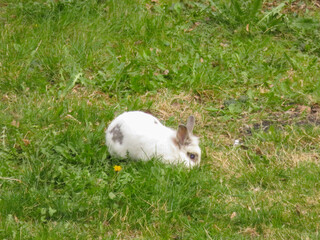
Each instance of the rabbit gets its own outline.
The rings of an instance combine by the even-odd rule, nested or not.
[[[162,161],[166,163],[175,164],[181,163],[190,168],[199,165],[201,160],[201,151],[198,138],[192,134],[193,128],[195,123],[195,119],[193,116],[189,116],[186,125],[179,125],[178,130],[176,131],[161,124],[159,120],[150,114],[139,111],[131,111],[122,113],[111,122],[106,131],[106,142],[110,155],[115,157],[124,158],[128,157],[134,160],[140,160],[147,161],[154,157],[158,157]]]

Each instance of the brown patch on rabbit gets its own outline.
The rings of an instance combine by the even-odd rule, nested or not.
[[[112,130],[110,130],[111,135],[112,133],[112,141],[115,142],[119,142],[121,145],[123,141],[123,134],[121,130],[120,125],[117,124]]]

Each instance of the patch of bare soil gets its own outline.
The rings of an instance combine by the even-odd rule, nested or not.
[[[320,104],[314,104],[310,106],[298,105],[285,112],[276,112],[270,113],[269,118],[249,125],[246,124],[242,127],[241,132],[246,135],[251,135],[253,131],[257,131],[261,130],[264,131],[268,131],[272,125],[277,129],[282,130],[286,126],[290,125],[293,126],[307,127],[316,126],[320,126]]]
[[[306,10],[313,11],[318,11],[318,10],[320,7],[320,1],[318,0],[306,1],[297,0],[293,1],[287,2],[283,10],[281,11],[284,13],[292,13],[303,14]],[[263,7],[264,10],[268,10],[269,11],[274,8],[276,7],[284,1],[279,0],[275,0],[273,1],[268,1],[264,2]]]

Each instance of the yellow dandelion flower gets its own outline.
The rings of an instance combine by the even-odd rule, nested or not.
[[[122,167],[117,165],[116,165],[112,168],[114,168],[114,171],[118,172],[121,171]]]

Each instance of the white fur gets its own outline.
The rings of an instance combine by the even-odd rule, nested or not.
[[[176,164],[177,163],[182,163],[189,168],[199,164],[201,159],[201,150],[199,146],[198,138],[192,135],[192,132],[188,134],[188,144],[184,145],[178,144],[177,135],[177,131],[176,131],[161,124],[159,120],[151,115],[140,111],[133,111],[131,112],[125,112],[114,119],[108,127],[106,134],[106,145],[108,146],[109,152],[112,156],[123,158],[129,157],[135,160],[142,160],[146,161],[154,157],[159,157],[163,162]],[[197,154],[199,160],[195,161],[190,159],[187,153],[193,153]],[[115,135],[114,129],[118,131],[115,139]]]

